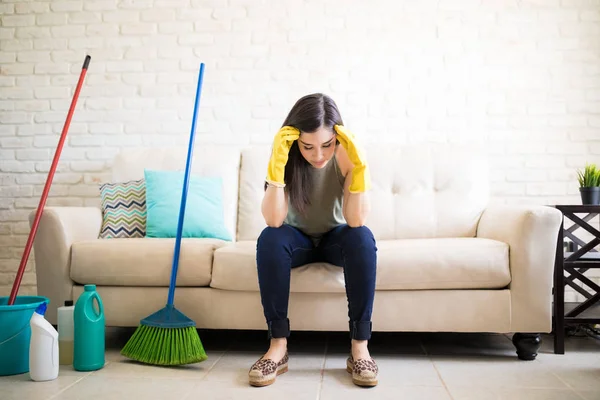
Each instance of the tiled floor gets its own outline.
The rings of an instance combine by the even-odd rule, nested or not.
[[[473,400],[501,399],[554,400],[600,400],[600,341],[587,337],[570,337],[567,341],[565,355],[554,355],[552,348],[552,337],[546,334],[539,357],[532,362],[518,361],[509,336],[480,334],[374,334],[369,347],[380,368],[380,383],[376,388],[365,389],[354,386],[344,366],[349,344],[345,334],[308,333],[294,332],[289,344],[290,356],[290,371],[278,377],[274,385],[263,388],[248,387],[247,372],[252,363],[261,356],[267,345],[265,332],[245,332],[201,331],[200,336],[209,356],[207,361],[189,366],[168,368],[141,365],[120,356],[119,351],[133,331],[110,329],[107,338],[107,363],[103,369],[92,373],[81,373],[62,366],[58,380],[48,382],[32,382],[27,374],[0,378],[0,399],[5,400],[127,399],[132,400],[178,399],[196,400],[215,399],[363,399],[367,396],[374,399]]]

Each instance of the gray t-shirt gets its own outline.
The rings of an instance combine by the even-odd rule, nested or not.
[[[316,169],[309,165],[310,177],[311,181],[309,199],[310,197],[310,203],[307,207],[305,215],[299,213],[288,200],[288,213],[284,222],[289,225],[294,226],[309,236],[315,245],[317,245],[322,235],[334,228],[346,222],[342,212],[343,202],[343,188],[345,180],[335,156],[321,169]]]

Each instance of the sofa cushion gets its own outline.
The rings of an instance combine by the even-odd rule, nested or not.
[[[453,289],[487,289],[504,288],[510,283],[509,254],[508,245],[502,242],[478,238],[438,238],[434,239],[406,239],[377,241],[377,249],[378,264],[376,290]],[[218,248],[215,252],[211,287],[229,290],[259,291],[256,262],[256,241],[244,241]],[[345,292],[343,270],[339,267],[325,263],[314,263],[292,269],[291,292]]]
[[[222,190],[222,178],[217,176],[213,177],[199,176],[190,173],[189,178],[182,234],[183,238],[213,238],[231,241],[232,237],[225,227],[223,217]],[[145,174],[147,205],[147,232],[146,237],[161,238],[173,238],[177,236],[179,225],[184,177],[184,171],[152,170],[145,170]]]
[[[146,188],[144,179],[121,182],[117,182],[101,184],[99,188],[103,221],[99,237],[104,239],[111,238],[143,238],[146,234],[146,220],[147,216],[146,201]]]
[[[101,239],[75,242],[72,246],[70,277],[77,283],[117,286],[168,286],[170,281],[175,239],[171,238],[133,238],[131,239],[113,239],[109,240]],[[183,238],[181,244],[180,255],[177,279],[177,286],[208,286],[211,280],[212,263],[214,250],[228,242],[210,238]]]
[[[201,143],[195,147],[191,169],[192,175],[218,177],[222,178],[222,197],[224,220],[225,225],[231,237],[235,237],[237,229],[239,175],[240,157],[240,149],[242,145]],[[188,147],[166,147],[162,146],[149,148],[127,148],[118,153],[111,166],[111,181],[116,182],[139,179],[144,179],[144,169],[159,170],[184,171],[186,164],[186,158]]]

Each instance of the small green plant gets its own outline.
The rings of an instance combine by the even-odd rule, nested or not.
[[[577,170],[578,180],[580,187],[595,187],[600,186],[600,169],[597,168],[595,164],[586,164],[584,171]]]

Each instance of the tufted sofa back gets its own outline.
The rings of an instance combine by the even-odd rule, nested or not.
[[[372,180],[371,200],[372,208],[367,224],[377,239],[423,238],[434,237],[475,237],[479,217],[489,201],[488,167],[483,153],[474,146],[458,144],[443,144],[429,143],[417,145],[372,145],[365,148],[370,167]],[[255,240],[265,226],[260,210],[266,166],[270,152],[268,147],[242,150],[240,177],[240,201],[238,215],[238,240]]]
[[[365,148],[371,171],[372,183],[371,199],[372,209],[367,224],[378,240],[409,238],[444,237],[471,237],[475,235],[480,215],[488,203],[489,190],[488,167],[483,153],[472,146],[433,143],[410,146],[406,145],[372,145]],[[270,150],[269,146],[237,148],[231,146],[198,144],[194,150],[193,173],[206,176],[220,176],[223,180],[223,199],[225,222],[230,233],[239,240],[255,240],[266,225],[261,213],[263,187]],[[155,169],[184,170],[187,149],[181,148],[155,149],[124,150],[112,161],[112,182],[143,178],[144,168]]]

